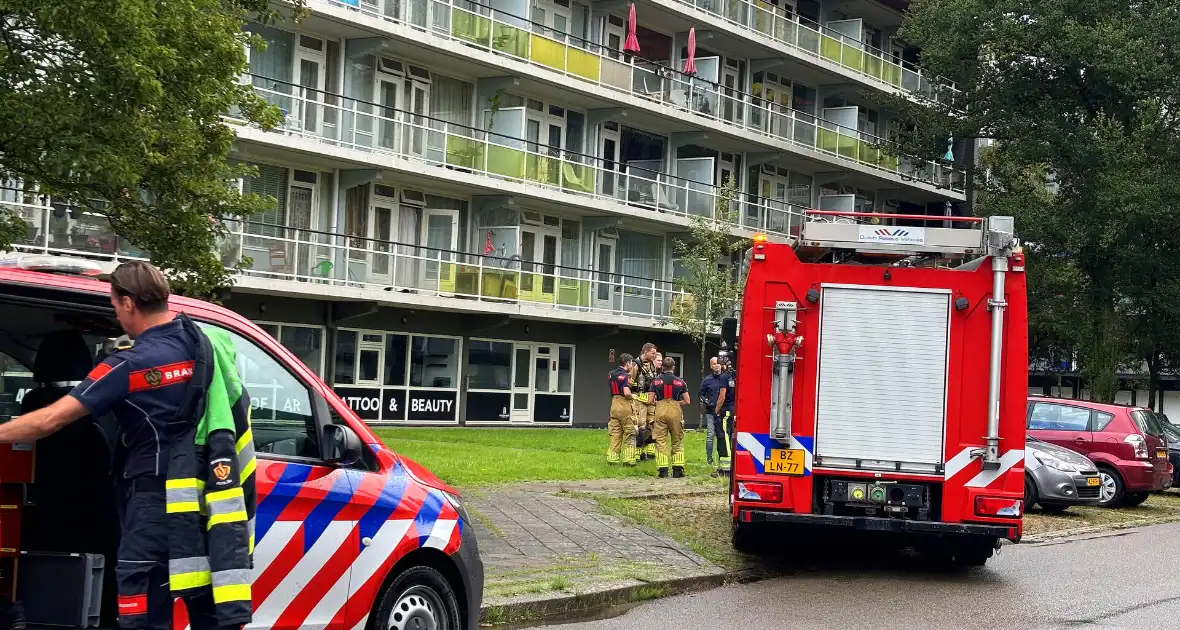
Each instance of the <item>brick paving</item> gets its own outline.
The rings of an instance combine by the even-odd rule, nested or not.
[[[718,575],[725,571],[661,533],[605,512],[590,495],[598,494],[615,497],[664,496],[720,492],[719,486],[679,480],[598,480],[586,482],[553,483],[547,482],[468,490],[463,495],[473,518],[486,571],[485,606],[515,604],[673,580]]]

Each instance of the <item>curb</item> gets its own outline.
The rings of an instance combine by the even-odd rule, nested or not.
[[[1034,536],[1028,536],[1023,538],[1019,544],[1036,544],[1052,542],[1093,534],[1098,534],[1163,524],[1180,522],[1180,517],[1170,517],[1172,518],[1139,519],[1104,525],[1083,527],[1056,531]]]
[[[534,625],[541,622],[570,621],[575,617],[582,618],[601,614],[617,606],[719,587],[741,577],[735,574],[723,572],[715,574],[649,582],[641,584],[533,601],[487,606],[481,610],[480,627],[491,627],[505,625]]]

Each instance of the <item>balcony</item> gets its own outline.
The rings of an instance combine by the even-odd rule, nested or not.
[[[259,95],[282,110],[285,122],[274,131],[367,152],[386,155],[444,169],[438,177],[445,179],[454,171],[486,176],[488,190],[499,190],[495,181],[506,180],[538,187],[537,197],[545,200],[548,190],[619,204],[617,212],[633,216],[637,208],[668,215],[713,217],[723,190],[711,182],[715,170],[712,158],[677,159],[677,172],[705,173],[695,180],[664,173],[660,162],[610,163],[599,158],[379,105],[260,77],[252,77]],[[742,194],[732,199],[732,210],[737,213],[736,227],[783,236],[792,235],[803,220],[802,208],[777,200]],[[827,141],[833,150],[858,151],[860,146],[838,134]],[[519,108],[503,108],[496,115],[500,121],[525,113]]]
[[[894,88],[920,98],[961,108],[956,101],[961,92],[949,80],[928,76],[917,66],[861,41],[861,19],[835,21],[822,25],[798,15],[788,15],[773,4],[760,0],[666,0],[672,4],[691,11],[685,14],[687,20],[696,16],[690,9],[697,9],[753,37],[765,37],[785,49],[802,57],[832,63],[884,88]]]
[[[409,4],[395,0],[309,0],[312,7],[318,4],[348,9],[370,17],[429,32],[436,36],[546,69],[609,91],[628,95],[672,109],[704,123],[706,128],[717,127],[743,132],[737,137],[743,141],[765,138],[764,146],[776,150],[804,149],[830,159],[832,163],[867,167],[871,173],[962,193],[964,173],[944,163],[891,156],[886,140],[851,129],[844,129],[804,112],[796,111],[746,93],[724,88],[718,83],[719,61],[716,57],[697,59],[698,74],[688,75],[661,64],[640,59],[530,22],[525,18],[497,11],[484,5],[465,3],[470,9],[439,0],[425,2],[425,9],[408,19],[402,16]],[[859,48],[826,37],[840,45],[828,52],[851,63],[857,54],[858,64],[875,69],[886,61]],[[820,34],[816,31],[816,51],[820,51]],[[903,85],[907,71],[898,66]],[[798,31],[809,30],[800,24]]]

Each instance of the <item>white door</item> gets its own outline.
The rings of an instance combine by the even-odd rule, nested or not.
[[[394,238],[394,219],[397,206],[396,200],[381,196],[374,196],[369,219],[369,234],[370,242],[368,258],[369,281],[384,284],[391,284],[395,262],[393,255],[392,242]]]
[[[760,176],[759,192],[763,208],[763,224],[762,229],[781,231],[785,230],[788,223],[789,211],[788,197],[789,181],[787,176],[762,172]]]
[[[601,194],[611,196],[620,199],[625,198],[626,189],[623,172],[625,167],[621,162],[621,139],[618,125],[614,122],[612,130],[605,125],[600,127],[600,154],[602,169],[600,173]]]
[[[401,107],[401,97],[404,78],[399,76],[383,73],[377,73],[376,84],[376,97],[379,104],[376,126],[378,136],[377,147],[395,154],[398,150],[398,141],[400,122],[401,118],[398,112]]]
[[[610,57],[617,60],[622,59],[622,50],[625,44],[625,28],[623,20],[614,16],[606,16],[605,21],[603,39],[603,43],[606,49],[602,52]]]
[[[597,249],[595,259],[594,307],[598,309],[609,310],[614,310],[613,298],[617,281],[615,270],[617,240],[612,238],[605,238],[599,237],[597,243]]]
[[[733,67],[727,63],[723,66],[721,79],[722,95],[721,111],[723,120],[733,122],[741,122],[743,108],[741,103],[743,93],[740,87],[739,68]]]
[[[458,240],[458,210],[423,209],[422,214],[422,232],[420,242],[423,246],[422,255],[426,260],[422,268],[422,287],[432,290],[450,292],[454,291],[454,253]]]
[[[554,40],[563,42],[567,40],[571,22],[571,10],[569,0],[533,0],[532,19],[534,32]]]
[[[534,345],[517,343],[514,348],[512,409],[510,415],[512,422],[531,422],[532,418],[533,365]]]
[[[324,118],[323,105],[326,82],[324,40],[306,35],[298,35],[299,44],[296,48],[294,67],[296,81],[299,85],[297,97],[299,98],[296,109],[299,128],[305,133],[322,135]]]
[[[287,248],[292,259],[288,264],[294,264],[297,274],[303,276],[310,274],[312,255],[312,244],[315,240],[309,230],[314,230],[314,209],[319,205],[316,190],[318,174],[313,172],[297,170],[292,170],[288,199],[286,224],[290,229],[284,231],[289,244]]]
[[[405,142],[401,149],[403,153],[407,153],[412,156],[424,158],[427,156],[427,142],[429,107],[429,84],[418,80],[412,80],[406,84],[406,98],[404,106],[409,113],[405,133]]]
[[[521,293],[525,299],[548,301],[553,300],[556,289],[556,266],[560,256],[560,234],[540,227],[527,226],[521,228],[521,258],[522,262]]]

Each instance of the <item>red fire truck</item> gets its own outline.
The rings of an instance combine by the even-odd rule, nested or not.
[[[734,547],[742,551],[757,551],[772,531],[795,526],[821,527],[828,533],[875,532],[961,565],[983,565],[1004,538],[1016,542],[1021,537],[1027,379],[1027,312],[1023,258],[1010,217],[938,219],[936,227],[904,227],[883,222],[929,224],[930,217],[810,210],[795,244],[776,244],[758,236],[747,256],[746,283],[739,316],[723,324],[723,340],[736,350],[737,380],[734,469],[731,490]]]

